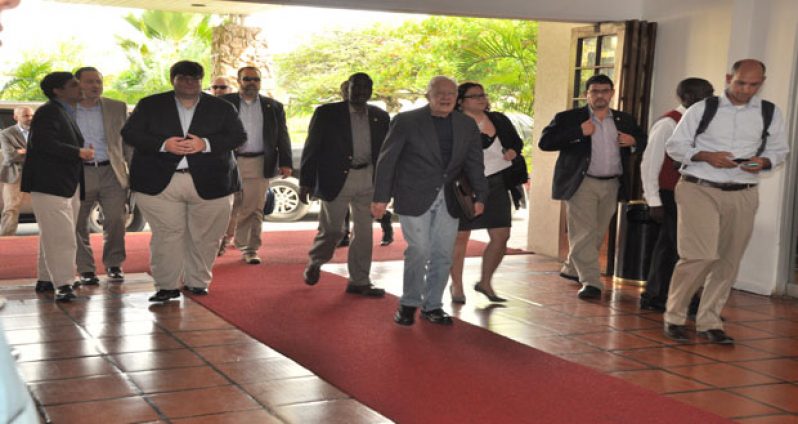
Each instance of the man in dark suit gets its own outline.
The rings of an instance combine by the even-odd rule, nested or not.
[[[256,254],[261,245],[262,224],[264,216],[263,211],[269,180],[279,174],[283,178],[291,176],[292,170],[291,145],[283,105],[276,100],[260,95],[261,81],[260,71],[256,67],[247,66],[238,70],[239,92],[222,96],[236,107],[247,134],[247,142],[236,150],[235,154],[242,181],[242,189],[235,197],[231,219],[220,247],[221,254],[234,235],[233,243],[242,253],[244,261],[248,264],[260,264],[262,259]]]
[[[479,130],[474,120],[455,110],[458,85],[449,77],[437,76],[432,79],[427,88],[428,106],[398,114],[392,122],[377,163],[374,199],[371,208],[375,218],[383,217],[389,199],[394,198],[394,210],[400,217],[403,235],[408,244],[405,254],[403,285],[403,294],[393,320],[400,325],[410,325],[414,323],[416,308],[421,307],[421,317],[437,324],[452,324],[452,318],[442,310],[442,297],[450,269],[460,213],[452,187],[453,182],[464,172],[476,193],[475,211],[478,216],[483,212],[488,186],[484,173],[482,146]]]
[[[609,107],[614,92],[613,81],[605,75],[594,75],[586,81],[587,106],[559,113],[543,131],[539,143],[539,148],[544,151],[560,151],[555,168],[552,187],[552,198],[566,201],[569,244],[570,248],[568,258],[561,270],[561,276],[578,281],[584,286],[577,292],[580,299],[600,299],[603,286],[600,277],[599,262],[599,250],[610,221],[616,210],[618,198],[628,199],[627,191],[631,185],[629,156],[633,150],[642,151],[645,146],[645,137],[632,116]]]
[[[26,151],[27,138],[34,113],[30,107],[16,107],[13,112],[13,118],[18,124],[0,131],[0,150],[2,150],[2,163],[0,163],[0,187],[2,187],[3,203],[2,215],[0,219],[0,236],[6,236],[15,235],[18,225],[19,209],[27,193],[21,193],[20,184],[21,173]]]
[[[316,110],[312,118],[302,156],[300,175],[300,199],[307,204],[309,192],[323,201],[319,218],[319,229],[309,253],[309,261],[304,272],[305,283],[315,285],[320,279],[320,266],[332,258],[336,245],[343,236],[343,224],[345,216],[351,206],[354,230],[348,254],[349,283],[345,292],[367,296],[384,296],[384,290],[373,286],[369,279],[372,251],[372,222],[369,208],[374,192],[373,173],[380,149],[388,129],[390,118],[384,110],[366,104],[372,94],[372,80],[366,73],[355,73],[349,79],[349,100],[320,106]]]
[[[72,288],[75,275],[75,258],[77,246],[75,230],[83,183],[83,162],[94,159],[94,149],[83,147],[84,140],[74,119],[76,105],[82,96],[78,82],[70,72],[53,72],[43,78],[40,85],[43,92],[50,100],[38,109],[32,121],[22,176],[22,191],[30,193],[33,208],[40,231],[40,259],[49,274],[48,280],[57,288],[56,301],[69,301],[75,298]],[[40,275],[40,280],[45,280],[44,276]]]
[[[151,271],[157,291],[149,301],[163,302],[180,296],[180,286],[195,295],[205,295],[212,278],[211,269],[218,250],[220,240],[229,220],[233,199],[232,194],[240,189],[240,180],[232,151],[246,141],[246,134],[234,107],[229,102],[201,92],[201,83],[204,73],[202,66],[196,62],[180,61],[171,66],[170,77],[175,90],[146,97],[139,102],[122,130],[124,142],[134,147],[130,173],[131,188],[135,193],[136,202],[152,228],[151,253]]]

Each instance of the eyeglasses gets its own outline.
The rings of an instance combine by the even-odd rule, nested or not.
[[[468,99],[486,99],[489,97],[488,94],[482,93],[480,94],[464,95],[463,98]]]
[[[224,90],[228,88],[230,86],[226,85],[212,85],[211,88],[215,90]]]
[[[611,93],[612,93],[613,89],[592,89],[588,91],[589,94],[594,95],[607,95]]]
[[[262,78],[258,77],[242,77],[241,79],[245,82],[260,82]]]

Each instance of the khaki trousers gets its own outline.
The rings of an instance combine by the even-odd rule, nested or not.
[[[0,236],[12,236],[16,234],[21,205],[28,194],[20,191],[21,184],[19,182],[15,183],[8,183],[0,184],[3,190],[2,195],[4,204],[0,218]]]
[[[582,285],[590,285],[603,291],[604,287],[600,279],[599,252],[611,219],[617,209],[617,201],[619,182],[618,178],[605,180],[585,177],[576,192],[566,203],[566,207],[569,248],[568,258],[562,268],[562,272],[569,275],[577,275]]]
[[[261,247],[261,240],[263,217],[263,208],[265,203],[266,191],[269,186],[269,180],[263,177],[264,159],[263,155],[258,157],[238,157],[237,162],[242,181],[242,191],[236,193],[231,217],[226,234],[234,237],[234,245],[243,253],[254,253]]]
[[[351,206],[353,229],[348,254],[348,262],[349,282],[354,285],[367,285],[371,283],[369,278],[372,256],[372,232],[373,222],[370,211],[370,205],[372,201],[374,192],[372,179],[373,166],[357,170],[350,169],[346,180],[338,196],[333,201],[321,201],[318,232],[309,253],[309,262],[315,265],[320,265],[329,261],[332,257],[337,244],[344,235],[343,228],[344,219]]]
[[[39,263],[44,265],[49,278],[45,279],[39,274],[39,279],[52,282],[55,287],[74,284],[75,276],[75,261],[76,245],[75,224],[80,204],[79,187],[72,197],[67,198],[59,196],[37,192],[30,193],[32,204],[39,228],[40,236]]]
[[[735,191],[725,191],[688,182],[680,181],[674,190],[678,213],[677,230],[677,246],[680,259],[677,263],[672,276],[666,312],[664,318],[667,324],[682,325],[686,323],[688,306],[692,297],[699,288],[704,287],[696,320],[697,332],[724,328],[720,316],[738,272],[740,262],[753,230],[754,218],[758,205],[758,188]]]
[[[231,195],[209,200],[202,199],[197,193],[191,175],[187,173],[175,173],[170,183],[161,193],[154,195],[135,193],[137,203],[152,229],[152,237],[150,245],[150,266],[156,289],[174,290],[180,288],[181,283],[189,287],[208,288],[212,278],[211,270],[219,247],[219,243],[229,219],[233,200]]]
[[[76,261],[78,273],[91,272],[96,272],[92,249],[89,242],[88,218],[92,208],[97,201],[103,210],[103,255],[102,260],[106,270],[110,267],[120,267],[126,258],[125,243],[125,234],[126,230],[125,219],[125,208],[127,201],[127,190],[120,185],[112,166],[97,167],[93,166],[84,166],[85,190],[85,197],[81,204],[76,226],[78,245]]]

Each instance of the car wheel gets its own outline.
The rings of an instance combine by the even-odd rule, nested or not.
[[[299,201],[299,190],[298,181],[294,178],[287,178],[285,179],[275,179],[270,181],[270,187],[275,196],[275,206],[272,214],[265,216],[265,219],[272,222],[288,222],[297,221],[303,218],[308,212],[310,206]]]
[[[101,233],[103,229],[104,216],[99,203],[95,203],[89,214],[88,221],[88,227],[90,232],[95,233]],[[126,232],[139,232],[144,229],[146,222],[140,210],[136,207],[132,213],[126,213]]]

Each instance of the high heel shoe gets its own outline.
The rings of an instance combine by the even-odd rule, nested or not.
[[[453,291],[451,285],[450,287],[450,291],[452,303],[459,304],[464,304],[466,303],[466,299],[465,295],[458,296],[452,295]]]
[[[474,287],[474,290],[484,295],[492,302],[505,302],[508,300],[507,299],[499,297],[494,293],[490,293],[485,290],[481,287],[479,282],[477,282]]]

